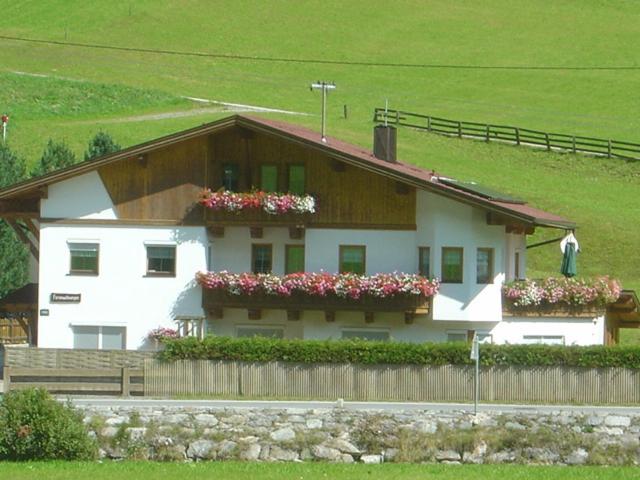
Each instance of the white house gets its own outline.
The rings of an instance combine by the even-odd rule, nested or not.
[[[526,237],[537,228],[573,229],[573,222],[536,209],[522,201],[395,160],[395,130],[377,126],[374,137],[376,154],[332,138],[323,143],[318,133],[280,122],[244,116],[234,116],[149,142],[0,190],[0,216],[10,223],[37,256],[38,289],[35,343],[40,347],[127,349],[148,348],[147,333],[158,326],[179,327],[186,332],[238,336],[259,334],[308,339],[359,337],[413,342],[465,340],[475,332],[485,341],[500,343],[546,342],[570,344],[603,344],[607,328],[604,311],[588,316],[521,316],[503,311],[502,283],[526,276]],[[441,280],[440,290],[428,304],[418,307],[380,302],[374,305],[359,300],[289,305],[287,299],[264,303],[240,294],[233,301],[213,296],[194,281],[197,272],[211,271],[287,273],[303,269],[307,272],[353,271],[370,275],[382,272],[418,273]],[[315,197],[316,212],[302,215],[270,215],[257,211],[229,214],[213,211],[198,203],[204,189],[218,190],[221,186],[231,191],[286,191]]]

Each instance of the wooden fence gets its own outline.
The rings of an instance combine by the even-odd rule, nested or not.
[[[165,363],[154,360],[145,360],[145,395],[158,396],[223,396],[265,398],[376,400],[431,402],[465,402],[473,399],[474,374],[471,366],[362,365],[350,364],[299,364],[280,362],[253,363],[218,361],[181,361]],[[480,391],[482,402],[610,404],[629,404],[640,403],[640,370],[620,368],[522,367],[491,367],[481,369]]]
[[[545,132],[517,127],[452,120],[420,114],[381,108],[375,108],[374,115],[374,122],[385,122],[385,117],[388,123],[397,125],[406,126],[430,132],[463,138],[474,138],[486,141],[498,141],[518,145],[524,145],[541,147],[550,150],[559,150],[577,153],[585,153],[631,160],[640,160],[640,144],[615,140]]]
[[[55,394],[82,394],[115,395],[127,396],[144,394],[144,386],[143,381],[144,373],[143,369],[132,369],[128,367],[118,368],[86,369],[19,368],[13,367],[4,367],[4,391],[36,387],[44,388]]]
[[[155,356],[155,352],[151,351],[123,350],[56,349],[52,348],[34,348],[14,347],[6,346],[4,357],[4,365],[11,367],[46,369],[104,369],[128,367],[142,369],[144,364],[144,360]]]
[[[21,344],[28,343],[29,339],[28,328],[28,320],[15,318],[5,317],[0,319],[0,343],[5,344]]]

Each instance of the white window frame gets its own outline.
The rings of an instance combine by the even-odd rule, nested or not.
[[[523,344],[535,345],[539,344],[546,345],[566,345],[566,339],[564,335],[523,335],[522,340]],[[554,340],[559,338],[560,342],[552,341],[548,340]]]
[[[457,342],[461,341],[466,343],[467,341],[468,343],[468,332],[467,330],[459,329],[450,329],[452,330],[447,330],[445,331],[446,337],[446,342]],[[449,335],[463,335],[465,339],[461,340],[451,340],[449,339]]]
[[[88,328],[98,328],[98,345],[97,350],[105,350],[103,347],[103,334],[102,332],[103,328],[120,328],[124,330],[123,335],[124,343],[122,349],[107,349],[110,350],[127,350],[127,327],[123,325],[103,325],[81,324],[72,324],[71,326],[73,335],[74,345],[75,350],[75,333],[74,329],[77,327]]]
[[[345,327],[341,329],[341,339],[351,339],[355,337],[344,337],[344,332],[355,332],[364,334],[371,333],[383,333],[387,334],[387,338],[383,340],[358,337],[363,340],[378,341],[391,341],[390,329],[374,328],[350,327]]]
[[[285,338],[285,327],[282,325],[263,325],[243,324],[239,324],[241,325],[236,325],[235,330],[235,336],[239,338],[254,338],[249,336],[243,336],[239,335],[240,330],[245,329],[271,331],[278,330],[282,331],[282,337],[265,337],[268,338]]]

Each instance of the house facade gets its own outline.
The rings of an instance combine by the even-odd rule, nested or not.
[[[30,246],[37,263],[37,345],[42,347],[118,349],[155,348],[146,335],[156,327],[180,328],[183,333],[316,339],[355,337],[413,342],[467,340],[476,332],[482,340],[497,343],[603,344],[608,328],[604,311],[568,315],[524,315],[504,309],[502,283],[526,276],[526,237],[537,228],[574,229],[573,222],[536,209],[520,200],[396,161],[394,132],[380,126],[375,135],[377,154],[331,138],[324,142],[317,133],[285,123],[244,116],[234,116],[95,159],[0,191],[0,213]],[[360,299],[266,299],[243,295],[217,295],[194,280],[198,272],[222,272],[287,274],[297,272],[352,272],[365,275],[398,272],[440,279],[439,293],[419,304],[384,300],[373,302]],[[207,208],[200,200],[205,190],[288,192],[314,198],[314,213],[272,215],[261,210],[230,212]]]

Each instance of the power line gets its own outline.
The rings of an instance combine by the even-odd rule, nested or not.
[[[626,65],[602,66],[560,66],[544,65],[540,66],[494,65],[435,64],[421,63],[408,63],[353,61],[347,61],[311,58],[293,58],[217,53],[156,49],[118,46],[112,45],[51,40],[0,35],[0,39],[15,41],[74,47],[143,53],[179,56],[184,56],[267,62],[353,66],[404,68],[437,69],[497,70],[524,70],[557,71],[636,71],[640,70],[640,66]]]

